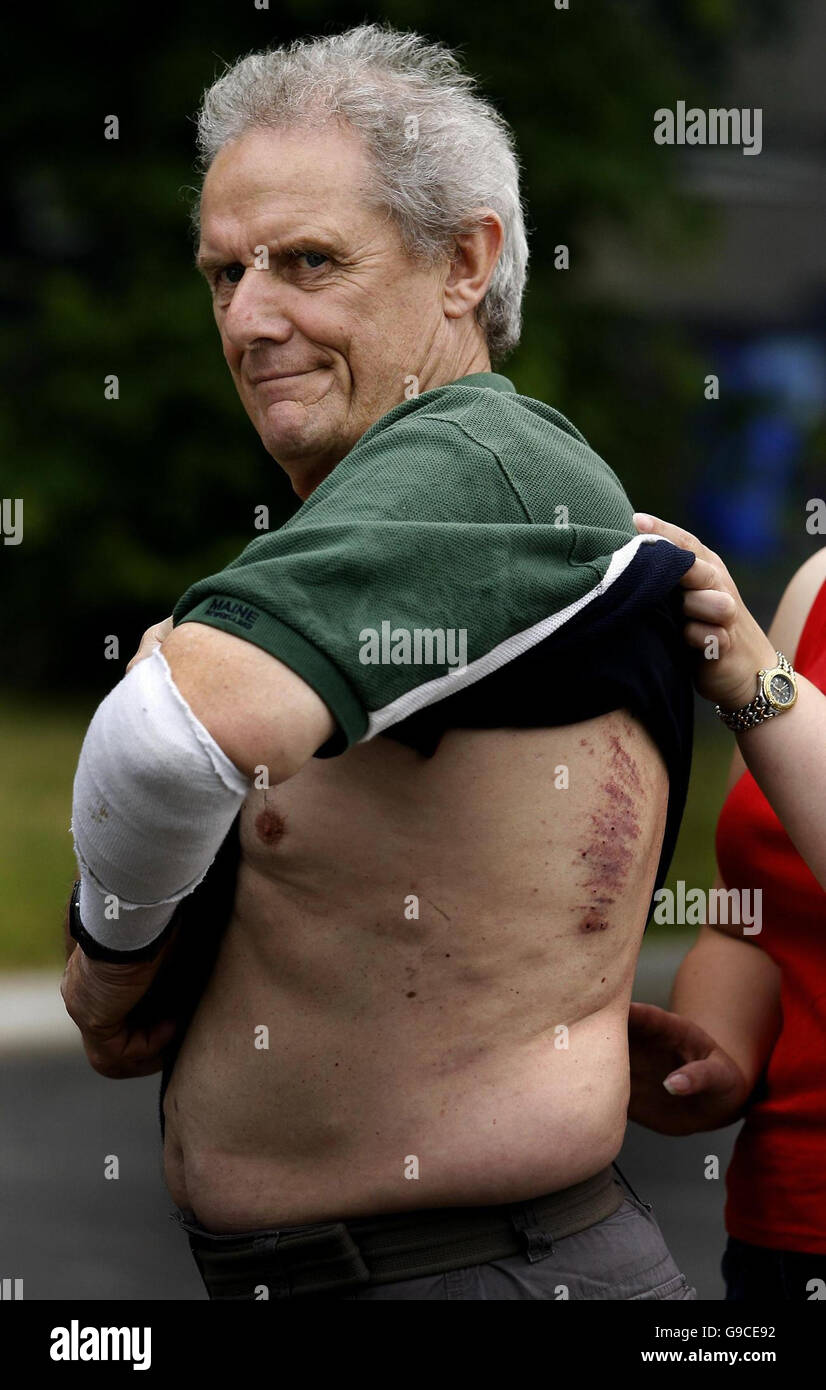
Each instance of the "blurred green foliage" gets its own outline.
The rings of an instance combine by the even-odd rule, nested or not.
[[[70,829],[72,780],[85,728],[93,710],[76,702],[22,701],[4,698],[0,702],[0,843],[4,847],[0,859],[0,969],[58,965],[63,959],[61,920],[76,871]]]
[[[506,367],[520,390],[551,402],[569,415],[621,476],[635,505],[680,517],[681,479],[691,473],[686,424],[702,374],[679,330],[581,299],[590,235],[608,223],[649,256],[673,263],[702,251],[709,220],[669,183],[675,167],[652,142],[652,112],[683,94],[698,102],[729,61],[733,42],[774,34],[791,7],[780,0],[597,0],[573,0],[567,12],[526,0],[449,8],[433,0],[389,0],[383,5],[287,0],[262,10],[218,0],[179,0],[174,7],[88,2],[49,14],[47,48],[40,32],[14,43],[14,70],[26,78],[0,88],[3,127],[14,132],[16,160],[8,178],[5,224],[11,235],[0,261],[0,283],[9,308],[0,332],[0,362],[12,387],[0,412],[0,495],[25,499],[25,541],[0,550],[0,649],[7,653],[2,683],[27,688],[104,690],[114,682],[113,662],[103,660],[105,637],[115,634],[127,658],[144,627],[166,615],[188,583],[228,561],[253,536],[253,508],[266,502],[274,526],[295,508],[295,497],[244,417],[223,364],[205,289],[193,270],[187,220],[193,175],[192,116],[203,88],[223,66],[245,51],[375,18],[460,46],[467,64],[514,127],[524,167],[532,251],[524,344]],[[571,271],[553,270],[553,246],[571,247]],[[104,116],[119,115],[120,140],[103,139]],[[119,375],[120,400],[104,400],[104,377]]]

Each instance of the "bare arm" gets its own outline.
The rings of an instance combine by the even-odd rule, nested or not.
[[[335,724],[325,704],[305,682],[272,656],[238,638],[193,622],[171,631],[166,623],[147,633],[137,659],[148,656],[159,639],[174,682],[191,709],[229,759],[250,778],[266,767],[270,785],[276,785],[294,775],[332,733]],[[127,963],[91,960],[78,948],[70,951],[61,987],[66,1009],[79,1027],[91,1065],[107,1076],[120,1077],[149,1074],[161,1065],[161,1052],[174,1036],[175,1024],[171,1019],[141,1024],[140,1004],[161,969],[173,943],[174,929],[154,960]],[[65,924],[64,931],[68,952],[73,944]]]
[[[826,574],[826,549],[817,552],[797,573],[786,591],[775,623],[767,637],[746,607],[722,559],[682,529],[655,518],[653,526],[637,524],[640,530],[654,530],[698,557],[681,581],[685,589],[686,641],[704,654],[709,635],[719,642],[719,655],[710,661],[698,656],[695,681],[699,693],[730,711],[742,707],[755,696],[757,670],[776,665],[776,648],[793,660],[796,642],[780,642],[776,634],[787,626],[787,615],[798,610],[804,595],[808,597],[807,611]],[[808,680],[798,675],[799,697],[790,710],[736,735],[742,757],[797,849],[822,888],[826,889],[826,696]]]
[[[766,721],[757,727],[737,734],[737,740],[749,769],[780,820],[793,844],[822,888],[826,891],[826,696],[804,677],[798,674],[798,699],[791,709],[778,718]]]
[[[251,778],[262,765],[268,769],[270,783],[274,785],[293,776],[332,734],[336,726],[329,709],[313,689],[287,666],[250,642],[197,622],[180,624],[161,645],[176,685],[194,713],[237,768]]]
[[[630,1118],[660,1132],[677,1135],[725,1127],[744,1116],[756,1084],[767,1063],[782,1023],[779,969],[753,939],[737,935],[738,927],[733,923],[724,930],[702,925],[696,942],[681,963],[672,990],[670,1011],[644,1004],[632,1003],[629,1018],[629,1046],[631,1066]],[[725,887],[718,873],[714,887]]]
[[[633,1003],[629,1023],[632,1078],[630,1117],[662,1132],[676,1134],[720,1127],[733,1122],[744,1113],[755,1084],[766,1065],[782,1023],[779,970],[759,945],[759,939],[743,937],[735,926],[702,927],[695,944],[681,964],[672,989],[671,1012]],[[768,640],[793,659],[805,621],[826,574],[826,548],[804,563],[787,587],[769,631]],[[742,751],[734,747],[727,789],[728,793],[746,768]],[[718,872],[714,887],[726,887]],[[768,723],[779,726],[788,714]]]
[[[748,1092],[752,1091],[767,1063],[782,1023],[780,1003],[780,972],[769,956],[748,941],[729,936],[714,928],[702,926],[696,943],[681,964],[673,985],[670,1007],[673,1012],[690,1019],[704,1029],[737,1064],[742,1072]],[[715,886],[724,887],[719,875]]]
[[[714,926],[702,925],[695,944],[682,961],[672,987],[670,1007],[673,1012],[690,1020],[706,1031],[738,1065],[750,1095],[767,1062],[782,1022],[779,970],[754,937],[744,937],[738,923]],[[794,627],[779,611],[770,631],[779,643],[781,636],[797,645]],[[725,795],[730,792],[746,768],[740,751],[734,748]],[[718,870],[713,887],[725,890],[725,883]]]
[[[797,850],[821,886],[826,890],[826,697],[816,686],[798,673],[799,696],[793,708],[782,715],[736,735],[741,755]],[[768,633],[768,643],[773,654],[778,648],[793,661],[806,618],[822,583],[826,580],[826,548],[822,548],[799,569],[787,587]],[[754,680],[746,698],[754,696]]]

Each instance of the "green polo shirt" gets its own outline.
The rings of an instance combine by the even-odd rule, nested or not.
[[[174,606],[174,623],[197,621],[231,633],[267,650],[297,673],[326,701],[338,728],[318,756],[334,756],[475,684],[592,613],[596,619],[616,602],[627,605],[629,588],[650,603],[673,587],[691,560],[667,542],[635,534],[632,507],[616,475],[558,410],[518,393],[508,377],[478,372],[405,401],[377,420],[286,523],[256,538],[224,569],[193,584]]]

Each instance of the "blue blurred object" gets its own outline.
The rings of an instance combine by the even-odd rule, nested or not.
[[[691,498],[691,509],[708,544],[735,560],[772,560],[782,548],[784,513],[810,432],[822,422],[826,411],[826,344],[811,334],[775,334],[737,342],[719,340],[711,344],[712,358],[720,383],[720,414],[714,422],[720,426],[711,433],[708,411],[704,411],[699,443],[707,461],[698,476],[696,491]]]

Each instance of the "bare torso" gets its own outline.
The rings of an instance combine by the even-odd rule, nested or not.
[[[242,855],[234,910],[210,982],[186,1035],[165,1098],[165,1174],[172,1199],[215,1232],[352,1217],[386,1211],[519,1200],[580,1181],[611,1162],[622,1144],[628,1096],[627,1008],[665,824],[668,779],[661,756],[642,726],[622,710],[581,724],[542,730],[450,730],[431,759],[382,736],[333,760],[312,760],[287,784],[251,794],[242,812]]]

